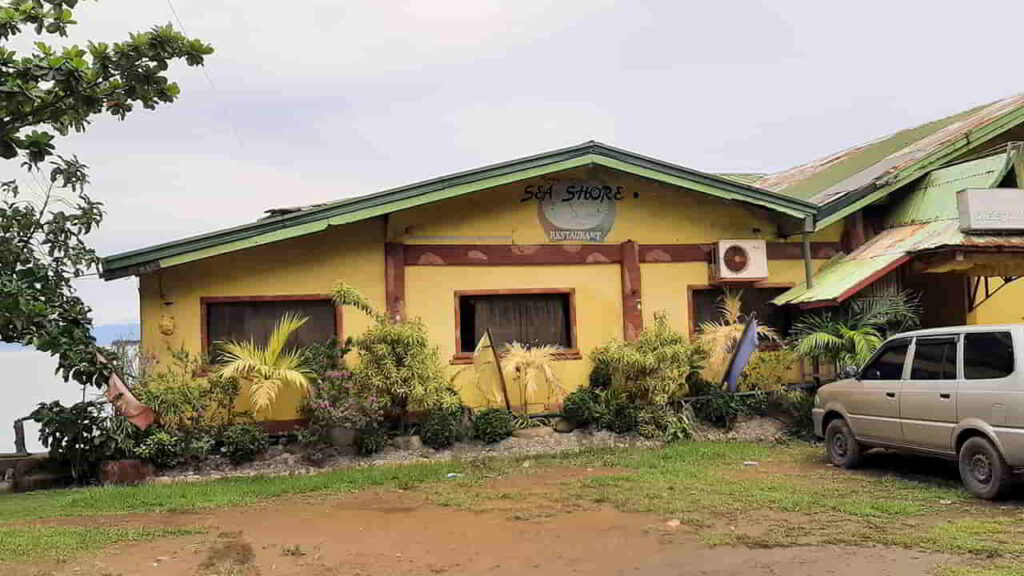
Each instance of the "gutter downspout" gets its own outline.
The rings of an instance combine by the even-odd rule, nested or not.
[[[804,229],[802,233],[802,250],[803,254],[806,288],[809,289],[813,288],[813,277],[811,251],[810,235],[814,230],[814,221],[813,216],[807,216],[804,221]]]

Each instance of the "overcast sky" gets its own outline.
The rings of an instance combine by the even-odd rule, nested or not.
[[[1019,78],[1024,3],[1017,1],[746,1],[688,2],[508,0],[358,1],[172,0],[186,32],[216,46],[205,72],[184,68],[173,71],[184,95],[171,106],[133,114],[124,122],[98,120],[86,135],[68,137],[60,150],[75,153],[91,167],[92,195],[107,202],[108,218],[92,240],[103,255],[254,220],[268,207],[335,200],[594,139],[704,171],[775,171],[902,128],[1024,90]],[[132,31],[176,20],[167,0],[106,0],[79,2],[75,39],[119,40]],[[80,284],[99,324],[138,321],[135,279],[106,283],[92,278]]]

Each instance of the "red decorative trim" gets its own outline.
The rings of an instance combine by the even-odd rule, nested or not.
[[[332,300],[332,294],[288,294],[284,295],[231,296],[211,297],[200,297],[201,348],[203,356],[208,355],[208,342],[207,309],[209,304],[247,302],[270,302],[293,301]],[[341,306],[335,306],[335,332],[340,342],[344,340],[343,331],[343,312]]]
[[[621,262],[622,309],[623,319],[623,336],[625,341],[634,341],[643,329],[643,315],[641,307],[642,301],[642,292],[639,248],[636,242],[629,240],[621,244],[622,257]]]
[[[620,257],[619,248],[613,245],[546,244],[542,245],[429,245],[407,244],[405,248],[405,265],[410,266],[477,265],[545,265],[568,264],[602,264],[617,263]]]
[[[388,315],[394,320],[403,320],[405,316],[405,245],[398,243],[385,243],[385,281],[387,308]]]
[[[442,266],[449,265],[472,266],[605,264],[621,263],[621,248],[613,245],[596,244],[592,245],[567,244],[521,245],[496,244],[476,245],[445,244],[441,245],[407,244],[404,248],[404,262],[406,266]],[[714,244],[639,244],[639,261],[645,263],[680,262],[711,262]],[[795,242],[769,242],[766,247],[769,260],[802,260],[802,245]],[[836,242],[812,242],[812,259],[828,259],[840,252],[840,244]]]
[[[460,298],[466,296],[508,295],[521,294],[567,294],[569,298],[570,330],[570,348],[562,352],[566,354],[579,354],[578,347],[576,319],[575,288],[538,288],[536,289],[501,289],[463,290],[454,292],[455,332],[455,355],[450,363],[455,364],[465,363],[458,360],[468,354],[471,363],[472,353],[462,353],[460,307]]]

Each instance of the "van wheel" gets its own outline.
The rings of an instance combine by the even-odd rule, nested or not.
[[[825,432],[826,450],[827,456],[833,465],[843,468],[854,468],[860,463],[862,456],[862,450],[847,422],[841,418],[837,418],[829,423]]]
[[[968,439],[961,448],[958,456],[959,470],[963,484],[968,491],[975,496],[984,499],[994,499],[999,497],[1009,484],[1010,469],[995,446],[986,438],[976,436]]]

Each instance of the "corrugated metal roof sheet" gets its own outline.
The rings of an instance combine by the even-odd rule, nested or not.
[[[886,216],[885,223],[886,227],[890,227],[958,218],[958,211],[956,193],[967,188],[985,188],[996,187],[1006,174],[1011,165],[1011,158],[1007,152],[998,155],[963,163],[933,171],[912,186],[908,195],[894,205]]]
[[[760,180],[766,176],[766,174],[760,173],[717,173],[713,175],[729,180],[748,185],[755,185]]]
[[[837,256],[814,275],[814,286],[808,290],[805,283],[791,289],[776,298],[773,303],[777,305],[793,304],[806,305],[811,303],[834,304],[841,302],[856,293],[859,286],[872,281],[905,262],[907,258],[904,253],[884,254],[869,258],[856,259],[843,256]]]
[[[950,145],[967,139],[972,132],[997,123],[1006,117],[1024,109],[1024,94],[1020,94],[939,120],[900,132],[766,177],[758,182],[757,186],[823,205],[835,201],[850,193],[873,185],[880,186],[897,177],[905,170],[934,155],[939,154]]]

